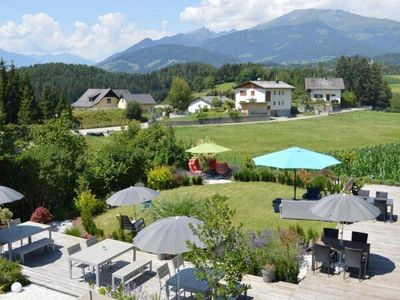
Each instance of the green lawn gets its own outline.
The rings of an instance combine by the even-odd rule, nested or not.
[[[219,155],[219,160],[227,160],[233,163],[241,163],[245,157],[252,157],[292,146],[298,146],[324,152],[335,149],[341,149],[353,147],[362,147],[395,141],[400,138],[400,121],[399,114],[370,111],[366,112],[349,113],[313,119],[284,122],[219,126],[176,127],[177,137],[191,144],[200,139],[208,137],[216,143],[234,150]]]
[[[400,93],[400,75],[385,75],[384,77],[387,82],[388,82],[391,89],[393,93]]]
[[[233,221],[237,224],[242,223],[245,230],[260,231],[267,228],[273,228],[277,226],[287,226],[298,223],[306,230],[311,227],[317,230],[322,230],[323,227],[329,226],[333,227],[337,224],[313,221],[281,220],[279,214],[272,212],[272,200],[278,197],[285,198],[293,197],[293,187],[279,184],[258,182],[245,183],[243,182],[234,182],[229,184],[205,185],[201,186],[181,187],[177,189],[162,191],[158,201],[162,201],[166,196],[169,199],[175,195],[186,195],[191,196],[195,199],[204,199],[217,193],[224,195],[229,197],[228,203],[230,207],[236,210],[236,215]],[[108,234],[117,229],[116,215],[119,213],[133,216],[133,207],[119,207],[108,211],[95,219],[96,224]],[[147,225],[151,220],[151,214],[147,212],[143,214],[138,213],[137,217],[144,217]],[[304,192],[302,189],[298,189],[298,196]]]
[[[201,92],[193,92],[192,95],[193,98],[196,98],[200,96],[204,96],[212,90],[215,90],[219,92],[226,91],[227,91],[233,88],[236,84],[235,82],[229,82],[221,84],[215,86],[214,89],[206,89]]]

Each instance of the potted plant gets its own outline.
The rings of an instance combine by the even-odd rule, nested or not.
[[[275,277],[275,271],[276,269],[275,265],[270,263],[265,263],[261,271],[263,280],[266,283],[270,283],[274,281]]]

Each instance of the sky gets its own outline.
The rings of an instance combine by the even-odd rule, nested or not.
[[[0,49],[23,54],[38,55],[69,53],[75,54],[97,62],[117,52],[122,51],[146,37],[156,39],[177,33],[190,31],[204,26],[214,31],[221,31],[234,29],[241,30],[272,20],[295,9],[317,8],[340,9],[370,17],[387,18],[400,21],[400,0],[163,0],[148,0],[144,1],[128,0],[1,0],[0,23]]]

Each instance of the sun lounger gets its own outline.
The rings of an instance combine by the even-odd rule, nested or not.
[[[280,215],[281,219],[288,219],[311,220],[320,220],[320,218],[315,215],[311,212],[311,206],[316,203],[314,201],[294,200],[282,200],[282,202],[280,206]]]

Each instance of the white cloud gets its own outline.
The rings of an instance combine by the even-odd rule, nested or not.
[[[191,22],[199,26],[205,26],[215,31],[228,30],[233,28],[240,29],[245,29],[273,19],[291,11],[295,9],[317,8],[340,9],[347,10],[351,12],[373,17],[388,18],[396,19],[400,21],[400,0],[310,0],[306,1],[302,0],[271,0],[267,1],[263,0],[202,0],[199,5],[186,7],[180,14],[181,20]]]
[[[69,36],[63,33],[59,24],[51,17],[44,13],[23,15],[21,24],[17,24],[13,21],[9,21],[0,26],[0,48],[8,51],[26,54],[35,54],[39,55],[66,52],[71,53],[97,61],[98,61],[118,51],[121,51],[146,37],[157,39],[170,34],[164,29],[161,31],[146,29],[139,29],[132,23],[128,22],[123,14],[119,13],[111,13],[97,17],[97,23],[91,26],[77,20],[74,25],[74,31]]]
[[[164,31],[166,31],[168,26],[168,22],[169,24],[168,20],[163,20],[161,23],[161,29]]]

